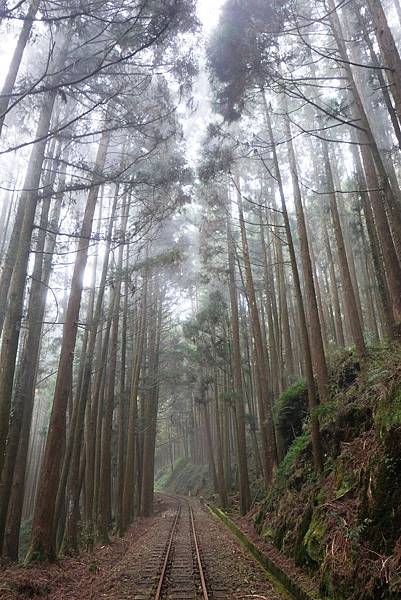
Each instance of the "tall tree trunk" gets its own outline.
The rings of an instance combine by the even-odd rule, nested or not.
[[[23,407],[23,414],[17,454],[15,463],[5,531],[4,550],[5,555],[12,560],[18,559],[19,536],[25,486],[25,479],[32,415],[34,404],[34,396],[37,367],[39,355],[42,325],[45,312],[47,293],[52,267],[52,261],[56,243],[56,239],[62,206],[61,197],[57,197],[50,220],[50,233],[47,234],[48,240],[44,257],[38,252],[35,256],[35,262],[28,311],[28,320],[29,328],[21,364],[21,387],[19,391],[19,398],[15,397],[15,403]],[[42,230],[37,242],[37,249],[40,250],[46,232]],[[65,172],[60,178],[59,189],[64,189]],[[41,224],[45,216],[45,205],[42,209]],[[41,270],[39,276],[39,265]]]
[[[15,189],[16,187],[16,182],[14,185],[14,189],[8,203],[7,209],[7,213],[4,224],[3,229],[3,233],[1,241],[0,250],[0,257],[2,264],[2,269],[6,265],[3,265],[5,250],[6,243],[8,242],[9,232],[9,228],[12,214],[15,213],[16,193]],[[3,309],[4,313],[1,312],[0,330],[2,330],[2,326],[4,322],[4,319],[6,307],[5,303],[7,299],[3,300],[2,292],[0,290],[0,306],[4,305]],[[7,285],[7,294],[8,292],[8,288],[9,282]]]
[[[400,122],[397,114],[393,106],[387,84],[384,77],[383,73],[379,68],[380,64],[367,28],[366,21],[366,16],[361,14],[361,8],[356,2],[355,9],[358,23],[362,30],[365,42],[367,46],[372,64],[375,68],[375,71],[381,90],[394,130],[398,143],[401,148],[401,135]]]
[[[237,455],[239,474],[240,500],[240,508],[241,514],[245,514],[249,508],[250,500],[249,477],[248,473],[244,402],[244,396],[241,361],[238,308],[238,301],[235,274],[235,242],[233,236],[231,224],[231,215],[229,211],[227,218],[227,237],[228,253],[229,287],[231,317],[233,372],[235,400],[234,404],[235,410],[235,420],[237,431],[236,442],[237,440]]]
[[[109,265],[111,241],[114,225],[116,208],[118,199],[118,186],[117,184],[109,219],[109,224],[106,237],[106,246],[103,261],[102,272],[96,304],[89,330],[87,348],[84,358],[84,362],[82,370],[82,380],[78,390],[71,419],[71,432],[67,444],[67,449],[63,467],[66,472],[61,478],[59,486],[59,493],[63,494],[68,474],[68,502],[66,534],[64,540],[63,551],[78,552],[78,516],[80,489],[79,472],[83,438],[85,414],[89,396],[93,362],[95,351],[97,333],[104,303],[104,297],[106,286],[106,281]],[[57,526],[57,511],[56,509],[54,528]]]
[[[24,51],[28,41],[39,5],[40,0],[31,0],[27,13],[23,20],[23,25],[17,41],[16,45],[8,70],[0,95],[0,138],[1,136],[2,130],[7,112],[10,105],[11,97],[21,63]]]
[[[110,131],[106,130],[102,135],[99,145],[94,169],[93,184],[88,195],[80,236],[71,287],[65,323],[52,410],[46,444],[45,454],[41,471],[38,494],[33,521],[31,543],[26,560],[39,559],[46,559],[53,560],[55,556],[55,533],[53,527],[54,513],[62,456],[62,445],[65,435],[67,406],[69,391],[69,383],[76,342],[77,332],[83,285],[83,277],[87,262],[89,242],[92,233],[93,219],[99,191],[99,183],[105,163],[110,136]]]
[[[35,378],[39,353],[41,328],[47,292],[47,281],[42,282],[42,277],[49,277],[50,269],[43,257],[45,247],[51,201],[51,196],[43,201],[37,240],[35,250],[35,258],[32,276],[32,285],[28,309],[28,332],[16,378],[16,382],[5,462],[1,480],[0,507],[0,550],[3,545],[3,538],[15,464],[20,436],[25,404],[29,403],[33,395],[33,385]],[[44,184],[44,189],[49,191],[53,188],[58,162],[57,160],[49,169],[49,174]],[[31,398],[27,398],[23,391],[27,389],[25,384],[28,383],[28,392]],[[60,208],[56,214],[57,221],[60,212]],[[35,331],[32,337],[32,327]],[[43,271],[46,264],[47,270]],[[54,245],[51,254],[53,255]]]
[[[9,295],[9,302],[7,314],[5,320],[0,355],[0,473],[2,472],[4,461],[4,454],[8,432],[12,392],[17,353],[23,313],[23,305],[32,233],[38,200],[38,193],[46,143],[46,137],[49,131],[52,114],[56,96],[56,90],[46,95],[42,107],[36,132],[36,139],[42,139],[33,145],[23,189],[20,200],[24,209],[18,247],[16,253]]]
[[[86,494],[85,503],[86,533],[89,547],[92,547],[95,537],[95,524],[97,520],[98,508],[98,497],[100,470],[101,431],[102,417],[102,410],[105,386],[105,374],[110,329],[109,326],[112,323],[108,317],[104,333],[100,332],[98,336],[97,345],[96,375],[93,388],[92,403],[87,403],[86,420],[86,435],[85,439],[86,463],[86,477],[85,486]]]
[[[355,291],[353,286],[349,267],[338,209],[332,170],[327,145],[323,142],[322,147],[325,170],[326,181],[329,193],[330,208],[336,242],[340,268],[343,290],[347,307],[352,335],[356,348],[359,359],[362,360],[366,354],[366,350],[362,326],[359,316],[358,308],[355,295]]]
[[[252,329],[255,346],[255,353],[257,365],[257,373],[260,384],[260,404],[259,408],[260,412],[262,436],[262,442],[264,450],[265,474],[266,485],[267,487],[271,484],[275,468],[278,461],[275,433],[274,427],[265,360],[265,352],[262,339],[262,335],[259,314],[256,299],[246,230],[242,204],[242,198],[238,179],[236,182],[238,210],[245,271],[245,279],[247,294],[249,302]]]
[[[215,423],[216,437],[215,444],[216,448],[218,487],[221,506],[226,509],[227,503],[227,492],[225,482],[223,454],[222,441],[221,420],[219,395],[218,376],[217,367],[214,368],[214,403]]]
[[[288,377],[294,374],[294,364],[293,353],[290,329],[288,305],[285,271],[284,256],[282,242],[279,235],[280,229],[273,232],[274,238],[274,244],[276,249],[277,271],[277,277],[279,297],[280,314],[283,334],[284,348],[284,369],[286,377],[285,386],[288,382]],[[272,203],[274,209],[273,218],[275,224],[278,225],[280,224],[277,212],[277,208],[275,198],[275,191],[273,188]]]
[[[394,99],[397,114],[399,119],[401,118],[401,58],[399,53],[390,28],[382,5],[380,0],[367,0],[372,18],[378,45],[387,67],[386,73],[390,84],[389,88]]]
[[[145,335],[147,318],[148,274],[146,270],[144,278],[142,305],[138,321],[136,346],[133,358],[134,362],[132,369],[132,374],[129,403],[126,457],[123,493],[123,509],[122,528],[124,532],[131,520],[134,510],[134,485],[135,463],[135,455],[137,436],[137,401],[145,341]]]
[[[124,299],[122,323],[121,342],[120,378],[118,402],[118,430],[117,453],[117,480],[116,484],[117,488],[116,511],[116,530],[118,535],[123,535],[123,518],[123,494],[124,490],[125,452],[127,442],[126,429],[126,421],[128,417],[127,396],[127,387],[126,383],[127,373],[127,340],[128,316],[129,276],[128,272],[129,254],[129,244],[126,245],[126,270],[124,288]],[[127,216],[128,217],[129,204],[126,198]]]
[[[108,371],[106,377],[106,385],[103,409],[103,414],[101,440],[100,474],[99,489],[99,504],[97,524],[97,530],[99,539],[101,543],[109,543],[108,531],[111,520],[111,457],[112,425],[114,404],[117,351],[119,316],[120,285],[114,290],[110,310],[111,332],[110,341],[108,349],[109,358]]]
[[[287,208],[275,141],[269,113],[264,93],[262,89],[268,133],[273,153],[273,157],[274,171],[279,190],[283,217],[287,239],[293,277],[296,298],[298,306],[299,318],[305,367],[305,373],[308,390],[308,403],[311,422],[311,432],[313,452],[313,458],[315,469],[318,473],[323,470],[323,456],[320,432],[319,420],[315,410],[318,403],[316,393],[313,371],[312,353],[303,298],[300,278],[297,263],[295,251]],[[327,390],[325,384],[323,390],[325,395]],[[326,396],[320,399],[324,401]],[[316,306],[315,315],[317,310]]]
[[[393,192],[375,139],[372,132],[349,61],[346,47],[344,41],[339,18],[335,11],[333,1],[329,0],[331,12],[330,17],[332,29],[348,80],[355,103],[355,112],[361,127],[358,130],[361,146],[360,146],[369,188],[371,191],[370,196],[375,214],[375,219],[380,218],[380,225],[377,221],[377,229],[383,245],[383,255],[386,261],[386,268],[393,307],[395,324],[399,335],[401,326],[401,287],[400,266],[396,251],[392,249],[393,241],[390,235],[388,239],[385,230],[389,228],[382,200],[384,200],[388,210],[389,223],[400,212],[395,209],[395,202]],[[370,184],[375,180],[375,185]],[[378,190],[383,190],[381,195]],[[394,223],[392,232],[394,235]]]
[[[150,516],[153,511],[154,464],[155,443],[156,437],[158,406],[158,375],[160,332],[162,313],[162,301],[159,289],[155,289],[151,297],[154,305],[153,309],[153,323],[150,321],[150,329],[148,343],[148,363],[146,383],[146,389],[144,398],[145,404],[144,408],[145,412],[144,417],[143,458],[141,500],[141,512],[142,516]]]
[[[112,331],[110,347],[109,372],[108,371],[107,391],[105,401],[105,410],[103,422],[100,493],[100,498],[98,522],[98,533],[100,538],[104,543],[108,542],[108,530],[110,523],[109,521],[111,513],[110,501],[111,495],[111,451],[112,429],[112,421],[114,405],[117,358],[121,294],[122,281],[121,276],[123,264],[123,253],[124,247],[121,243],[118,254],[117,267],[117,280],[115,283],[113,309]],[[124,209],[121,219],[120,233],[124,238],[126,230],[128,217],[128,211]]]
[[[302,265],[305,284],[306,304],[308,308],[311,351],[316,372],[318,389],[321,403],[327,401],[328,395],[327,384],[328,386],[328,375],[325,354],[323,344],[313,276],[305,218],[303,209],[301,192],[299,184],[297,164],[293,144],[290,123],[288,115],[285,118],[285,132],[287,143],[290,170],[294,196],[298,232],[300,244]]]
[[[395,325],[389,290],[384,266],[385,262],[388,258],[384,259],[384,248],[381,249],[378,235],[379,227],[379,223],[383,217],[390,237],[386,241],[392,245],[392,242],[387,220],[383,207],[378,206],[379,214],[378,213],[379,220],[376,227],[372,209],[373,203],[377,200],[375,195],[372,200],[372,194],[378,194],[378,182],[373,169],[372,176],[368,183],[365,177],[365,174],[358,148],[353,144],[351,148],[353,159],[356,169],[356,180],[360,190],[368,190],[368,186],[373,184],[377,187],[371,189],[369,193],[365,191],[361,193],[362,207],[367,229],[369,244],[377,285],[384,325],[387,337],[391,339],[395,332]],[[369,169],[369,166],[374,166],[371,158],[370,162],[366,153],[365,168]],[[396,258],[394,246],[390,246],[390,255]],[[353,131],[353,140],[356,141],[357,137]]]

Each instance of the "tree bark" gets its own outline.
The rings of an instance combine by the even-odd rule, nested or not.
[[[137,337],[135,351],[133,359],[134,363],[133,367],[128,412],[128,425],[126,457],[123,493],[122,530],[125,531],[131,520],[134,510],[134,479],[135,455],[137,436],[137,401],[145,341],[145,336],[147,317],[147,284],[148,273],[146,271],[143,284],[144,288],[142,302],[142,307],[137,330]]]
[[[316,408],[318,404],[314,379],[313,370],[312,353],[302,292],[301,284],[291,229],[286,204],[284,190],[273,131],[264,93],[262,92],[265,108],[266,121],[270,143],[272,147],[274,170],[279,189],[283,217],[287,239],[293,277],[296,298],[298,306],[299,318],[304,357],[305,373],[308,390],[308,403],[311,422],[311,433],[313,452],[313,458],[315,470],[320,473],[323,469],[323,455],[321,441],[319,420],[316,414]],[[325,384],[322,391],[326,394],[327,388]],[[321,400],[325,400],[326,396]]]
[[[301,250],[301,258],[305,285],[306,303],[308,308],[309,320],[310,342],[311,351],[316,371],[318,389],[321,402],[326,402],[328,398],[328,376],[327,367],[322,337],[315,290],[305,219],[302,203],[302,198],[299,184],[297,164],[292,139],[291,129],[288,115],[285,119],[285,132],[286,136],[290,170],[293,187],[298,232]]]
[[[153,323],[150,321],[150,329],[148,343],[148,364],[146,382],[146,389],[144,399],[144,426],[142,476],[141,501],[141,515],[147,517],[153,513],[154,460],[156,434],[158,405],[158,374],[159,354],[160,332],[162,312],[162,301],[159,290],[155,289],[151,296],[154,304],[153,311]]]
[[[88,195],[80,236],[71,287],[65,323],[52,410],[46,444],[45,454],[41,471],[38,494],[33,521],[31,542],[26,561],[37,559],[44,559],[55,560],[55,533],[53,527],[54,513],[62,456],[62,441],[65,435],[67,402],[68,402],[70,374],[72,370],[83,285],[83,277],[87,262],[89,241],[92,233],[93,219],[99,191],[99,182],[105,163],[111,132],[106,130],[102,135],[99,145],[94,170],[93,185]]]
[[[229,211],[227,219],[227,236],[228,254],[229,286],[231,317],[232,343],[233,371],[235,402],[234,401],[237,433],[236,439],[237,443],[237,455],[239,474],[240,500],[240,508],[241,514],[245,514],[249,510],[250,500],[249,480],[247,458],[247,450],[245,424],[244,399],[241,360],[238,309],[238,302],[235,275],[235,248],[231,225],[231,215]]]
[[[21,365],[21,378],[20,399],[15,398],[15,402],[23,406],[23,414],[17,454],[15,463],[5,531],[4,550],[5,556],[13,561],[18,559],[19,536],[23,504],[29,439],[34,401],[35,384],[41,337],[42,324],[45,312],[48,285],[52,268],[52,261],[56,243],[56,233],[47,233],[48,241],[46,247],[46,253],[43,259],[39,251],[35,256],[32,285],[28,310],[28,317],[29,329]],[[62,204],[57,196],[50,220],[50,232],[57,232],[59,223]],[[39,250],[46,232],[42,230],[37,243]],[[59,190],[64,188],[65,172],[59,182]],[[41,218],[41,225],[45,214],[44,212]],[[39,276],[39,262],[41,271]],[[38,264],[35,263],[38,257]]]
[[[382,55],[387,67],[390,67],[386,71],[390,86],[389,87],[394,100],[397,114],[399,119],[401,118],[401,58],[399,53],[380,0],[367,0],[373,22],[377,41]]]
[[[0,473],[2,472],[4,461],[4,454],[8,432],[12,392],[17,352],[21,327],[26,279],[30,250],[31,240],[38,199],[38,191],[46,144],[46,137],[49,131],[52,113],[57,92],[53,91],[46,95],[42,107],[35,137],[42,140],[33,145],[27,172],[20,201],[24,209],[18,247],[16,253],[9,295],[9,302],[7,314],[5,320],[0,355]]]
[[[39,5],[40,0],[31,0],[27,13],[23,21],[23,25],[17,41],[16,45],[8,70],[0,95],[0,138],[1,136],[2,130],[11,99],[11,95],[13,91],[17,76],[21,63],[24,51],[28,41]]]
[[[260,321],[255,292],[247,237],[242,205],[242,198],[238,179],[236,183],[239,218],[243,255],[245,270],[245,280],[250,310],[251,323],[255,346],[255,353],[257,365],[257,373],[260,384],[260,395],[258,395],[260,402],[259,409],[260,413],[262,436],[262,447],[264,448],[265,476],[266,487],[270,486],[278,460],[275,434],[266,368],[265,360],[265,353],[263,345]]]
[[[322,147],[325,170],[326,182],[328,187],[329,195],[330,208],[337,248],[341,276],[343,288],[353,339],[359,359],[363,360],[366,353],[366,349],[363,332],[358,310],[355,294],[348,262],[337,203],[331,165],[327,145],[323,142]]]

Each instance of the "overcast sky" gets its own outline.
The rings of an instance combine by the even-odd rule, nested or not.
[[[218,20],[219,14],[222,6],[225,0],[198,0],[198,13],[199,17],[202,22],[206,35],[211,31],[216,24]]]

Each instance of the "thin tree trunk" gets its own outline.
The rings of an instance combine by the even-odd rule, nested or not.
[[[33,145],[23,189],[20,200],[24,208],[23,217],[10,288],[8,310],[5,320],[0,355],[0,473],[2,472],[4,461],[4,454],[8,432],[12,392],[17,353],[23,313],[24,296],[32,233],[38,200],[38,191],[46,144],[46,137],[49,131],[52,114],[56,96],[56,91],[52,91],[45,97],[41,111],[35,137],[42,140]]]
[[[18,559],[19,536],[25,486],[25,479],[33,406],[36,375],[36,366],[38,362],[42,327],[46,304],[47,292],[52,266],[52,260],[56,243],[56,233],[47,233],[48,240],[44,258],[39,252],[35,257],[35,263],[33,273],[33,279],[28,310],[28,317],[29,329],[21,365],[21,377],[20,400],[14,399],[23,406],[23,416],[19,438],[18,452],[16,457],[6,525],[4,547],[4,554],[13,561]],[[57,232],[62,205],[61,198],[57,197],[52,213],[49,228],[51,232]],[[65,172],[60,179],[59,190],[64,188]],[[41,273],[39,278],[39,264],[35,264],[37,256],[41,267]],[[42,242],[42,234],[37,242],[39,250]],[[41,232],[46,235],[45,231]]]
[[[110,342],[108,346],[109,361],[103,409],[103,415],[101,435],[100,478],[99,485],[99,504],[97,524],[97,530],[99,539],[101,543],[109,543],[108,529],[110,525],[111,507],[111,451],[112,429],[112,421],[114,404],[117,349],[119,318],[120,284],[114,291],[110,309],[110,321],[111,331]]]
[[[155,306],[152,308],[154,312],[154,318],[150,328],[148,344],[148,365],[146,382],[145,401],[143,452],[142,482],[141,497],[141,514],[146,517],[151,515],[153,511],[154,462],[155,443],[157,422],[158,404],[158,374],[159,352],[160,334],[162,307],[162,301],[158,290],[151,297]]]
[[[128,272],[129,250],[129,244],[127,244],[126,256],[127,256],[126,272],[124,290],[124,300],[122,324],[121,343],[121,356],[120,379],[118,405],[118,430],[117,453],[117,480],[116,484],[117,488],[116,525],[116,530],[118,535],[123,535],[123,501],[124,483],[125,461],[125,452],[127,441],[126,431],[127,409],[126,369],[127,359],[127,343],[128,313],[129,277]],[[127,218],[129,206],[127,201]]]
[[[323,402],[327,401],[328,393],[327,387],[328,383],[328,375],[317,304],[307,233],[301,193],[298,177],[298,172],[293,144],[290,123],[287,115],[285,118],[285,132],[287,140],[287,145],[296,212],[298,232],[301,250],[301,257],[305,284],[306,304],[308,308],[311,350],[316,372],[320,401]]]
[[[358,308],[355,295],[355,291],[352,282],[345,246],[337,203],[331,165],[327,146],[324,141],[322,144],[323,157],[325,168],[326,182],[328,187],[329,193],[330,208],[336,242],[340,268],[343,290],[347,307],[352,335],[356,348],[359,359],[362,360],[366,354],[366,350],[361,322],[359,316]]]
[[[44,459],[41,471],[38,494],[33,521],[31,544],[28,552],[27,561],[34,559],[46,559],[53,560],[55,556],[55,533],[53,527],[54,513],[62,456],[62,442],[65,436],[67,406],[69,391],[69,383],[76,340],[83,285],[83,277],[87,262],[89,242],[92,233],[93,219],[99,191],[99,182],[105,163],[110,136],[110,131],[106,130],[102,135],[99,145],[94,169],[93,186],[88,194],[72,281],[63,336],[51,417],[47,439]]]
[[[17,76],[21,63],[24,51],[28,41],[39,5],[40,0],[32,0],[23,21],[23,25],[17,41],[16,45],[8,70],[0,95],[0,138],[6,114],[11,102],[11,95],[13,91]]]
[[[275,433],[272,414],[265,360],[265,353],[263,345],[260,321],[255,292],[244,217],[243,213],[241,192],[239,188],[239,183],[237,180],[236,185],[240,227],[245,269],[245,281],[249,303],[252,329],[254,339],[257,367],[257,372],[260,383],[260,394],[258,395],[260,402],[260,413],[262,436],[262,441],[264,449],[265,472],[266,484],[267,488],[271,483],[273,478],[274,470],[278,461]]]
[[[315,410],[318,403],[317,399],[313,371],[312,354],[303,299],[300,279],[289,219],[286,204],[282,179],[278,159],[276,146],[269,114],[264,92],[262,92],[265,108],[266,121],[269,137],[273,152],[273,160],[275,175],[278,184],[284,223],[287,238],[295,291],[297,301],[305,367],[305,373],[308,390],[308,401],[311,424],[311,432],[313,452],[313,458],[315,469],[318,473],[323,470],[323,455],[321,442],[319,420]],[[323,388],[324,395],[326,393],[326,384]],[[325,395],[320,401],[327,399]],[[317,310],[316,306],[315,315]]]
[[[147,314],[147,281],[148,275],[146,271],[143,284],[144,288],[142,303],[137,330],[137,338],[135,352],[133,357],[134,363],[132,370],[132,375],[128,413],[128,426],[126,456],[123,493],[123,507],[122,530],[125,531],[132,518],[134,507],[134,483],[135,461],[135,453],[137,437],[137,401],[145,341],[146,322]]]
[[[380,0],[367,0],[374,26],[376,37],[381,53],[388,68],[386,71],[390,86],[389,87],[394,100],[395,105],[398,118],[401,118],[401,58],[399,53],[390,28],[382,5]]]
[[[245,514],[249,508],[250,500],[249,480],[247,460],[247,446],[246,442],[244,400],[241,361],[237,291],[235,277],[235,243],[232,232],[231,223],[231,216],[229,212],[227,219],[228,269],[229,267],[229,287],[231,314],[232,344],[233,367],[235,402],[235,410],[237,433],[237,456],[239,472],[240,502],[240,510],[241,514]]]

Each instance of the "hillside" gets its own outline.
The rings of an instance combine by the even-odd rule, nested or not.
[[[317,577],[322,594],[334,599],[397,599],[401,592],[401,346],[371,349],[363,369],[354,359],[352,353],[341,353],[331,374],[331,402],[318,408],[321,419],[325,460],[322,478],[317,477],[312,468],[311,444],[308,433],[303,433],[295,439],[278,469],[274,486],[254,515],[256,528],[262,537]]]

